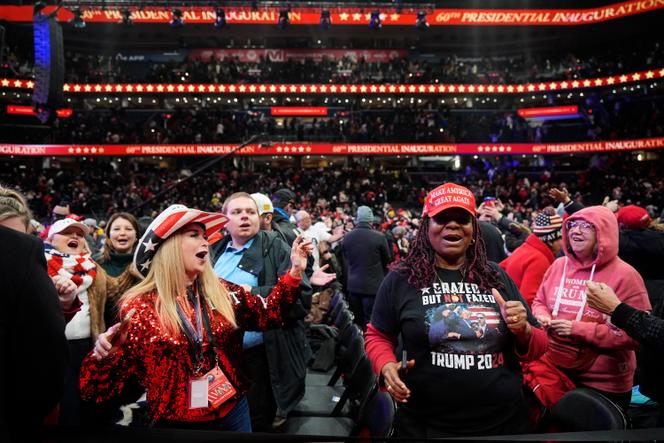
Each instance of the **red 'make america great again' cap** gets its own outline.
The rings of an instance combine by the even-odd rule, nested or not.
[[[476,204],[474,195],[468,188],[452,183],[445,183],[430,191],[426,196],[422,215],[432,217],[441,212],[447,209],[454,208],[460,208],[465,210],[475,217],[476,213]]]

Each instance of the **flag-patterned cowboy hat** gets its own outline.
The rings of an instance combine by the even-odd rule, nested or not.
[[[223,228],[228,220],[226,216],[220,213],[211,213],[189,208],[183,205],[176,204],[170,206],[158,215],[155,220],[151,223],[141,238],[134,254],[133,263],[135,267],[143,277],[147,276],[155,254],[164,241],[184,226],[194,223],[203,224],[207,237]]]

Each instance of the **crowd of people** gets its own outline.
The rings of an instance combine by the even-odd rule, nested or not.
[[[561,184],[568,189],[572,198],[599,204],[610,189],[611,199],[619,199],[648,208],[656,216],[664,209],[664,184],[658,172],[658,161],[640,161],[628,153],[614,153],[580,158],[581,163],[569,165],[563,157],[540,158],[541,164],[532,164],[532,159],[515,157],[499,161],[482,157],[476,159],[466,158],[461,168],[442,171],[440,166],[431,172],[389,168],[349,158],[347,165],[308,169],[275,167],[257,164],[239,168],[225,166],[187,178],[203,162],[198,160],[183,161],[171,167],[146,163],[139,165],[131,161],[109,162],[94,158],[80,159],[71,164],[54,161],[47,164],[27,162],[18,167],[15,161],[5,160],[0,180],[25,190],[30,206],[40,222],[47,221],[54,207],[61,202],[67,202],[74,213],[88,214],[97,219],[105,219],[115,212],[135,211],[135,216],[152,215],[164,208],[162,200],[147,201],[174,186],[163,198],[176,198],[187,205],[207,210],[219,210],[224,196],[241,189],[251,192],[271,193],[284,186],[291,188],[299,196],[301,207],[315,215],[338,212],[351,215],[359,205],[367,205],[382,214],[401,208],[412,210],[420,206],[428,188],[443,179],[462,180],[480,199],[489,196],[498,197],[506,206],[507,212],[520,221],[529,219],[533,211],[553,203],[547,192],[555,184]],[[183,179],[189,180],[187,184],[173,186]]]
[[[602,205],[592,205],[593,194],[574,196],[565,184],[547,180],[533,183],[515,175],[500,174],[501,179],[473,182],[470,175],[463,179],[468,187],[450,183],[423,186],[410,208],[392,206],[389,193],[374,188],[389,173],[344,180],[340,170],[337,178],[346,188],[330,199],[344,205],[332,211],[323,197],[323,185],[335,182],[321,175],[289,172],[290,181],[271,177],[278,189],[251,194],[253,177],[235,172],[215,176],[222,183],[234,182],[234,187],[215,191],[209,213],[176,203],[142,218],[111,206],[102,221],[92,220],[90,209],[63,201],[49,208],[50,218],[40,232],[29,208],[35,197],[27,184],[29,200],[10,188],[0,189],[0,225],[43,238],[46,268],[65,327],[54,325],[66,336],[70,362],[64,367],[64,395],[58,389],[48,401],[60,404],[50,419],[69,427],[112,420],[112,400],[146,392],[148,422],[157,427],[250,432],[283,430],[305,392],[306,366],[313,360],[305,321],[313,292],[332,285],[343,293],[366,340],[366,352],[384,390],[398,403],[394,435],[406,438],[524,433],[538,428],[528,412],[533,406],[521,387],[530,387],[540,405],[551,409],[568,392],[581,387],[597,393],[627,412],[636,368],[635,351],[643,341],[642,392],[659,401],[661,392],[655,357],[662,345],[661,333],[647,329],[662,322],[648,313],[661,308],[663,284],[656,268],[664,253],[664,226],[649,204],[662,190],[622,180],[622,186],[606,188],[625,177],[615,177],[616,164],[603,163]],[[440,401],[441,395],[457,391],[486,399],[480,407]],[[539,382],[553,374],[562,381],[554,387]],[[403,359],[399,363],[395,347],[400,336]],[[286,365],[280,356],[290,355]]]
[[[126,56],[91,54],[70,51],[66,52],[67,82],[80,83],[124,83],[141,82],[164,83],[398,83],[504,83],[564,80],[619,74],[659,67],[656,63],[664,56],[662,41],[655,41],[642,47],[594,51],[586,54],[559,53],[555,54],[535,54],[492,57],[478,57],[454,55],[412,54],[403,58],[394,57],[384,62],[370,62],[344,57],[338,60],[325,57],[318,63],[309,58],[303,60],[289,59],[279,63],[266,57],[256,62],[242,62],[232,56],[222,59],[214,58],[204,61],[194,58],[181,62],[159,63],[146,63],[126,61]],[[15,48],[8,57],[7,71],[24,78],[32,76],[32,65],[19,48]]]
[[[658,95],[636,97],[610,95],[600,101],[599,97],[581,103],[579,116],[561,121],[550,121],[535,125],[519,116],[516,111],[505,109],[463,109],[447,108],[430,101],[418,105],[398,106],[380,110],[362,109],[351,111],[331,109],[328,117],[297,117],[283,118],[271,116],[268,106],[251,106],[246,109],[239,105],[223,105],[222,109],[216,109],[209,103],[204,107],[192,103],[191,107],[177,107],[173,109],[133,109],[131,103],[91,110],[76,110],[71,117],[58,119],[51,128],[35,132],[32,127],[21,130],[20,126],[7,137],[18,143],[51,143],[112,144],[228,143],[239,142],[256,133],[268,134],[273,140],[323,142],[379,143],[527,143],[568,142],[659,137],[664,134],[663,119],[664,103]]]

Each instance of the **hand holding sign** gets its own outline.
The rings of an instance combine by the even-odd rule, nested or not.
[[[531,327],[528,322],[526,309],[520,301],[511,300],[506,302],[495,288],[491,290],[496,301],[500,308],[501,315],[510,330],[515,336],[520,344],[526,344],[530,338],[531,332]]]

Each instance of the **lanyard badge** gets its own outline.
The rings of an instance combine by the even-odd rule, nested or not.
[[[218,365],[218,357],[206,308],[201,307],[201,298],[195,282],[192,292],[188,292],[189,301],[194,305],[194,318],[195,324],[193,326],[178,303],[177,310],[184,327],[184,332],[189,344],[189,350],[194,369],[194,377],[190,378],[188,385],[189,408],[193,409],[210,407],[217,408],[236,394],[236,390]],[[215,358],[215,365],[211,370],[202,376],[195,376],[201,373],[205,360],[203,348],[203,323]]]

